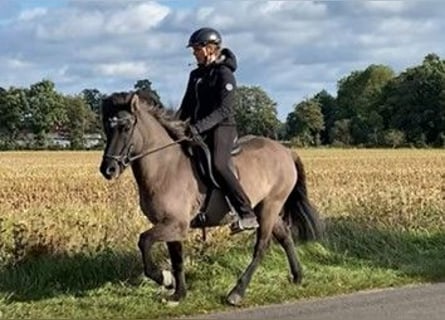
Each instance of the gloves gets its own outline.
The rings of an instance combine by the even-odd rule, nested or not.
[[[185,134],[190,140],[192,142],[196,144],[200,144],[203,142],[200,134],[196,127],[193,125],[189,125],[186,129]]]

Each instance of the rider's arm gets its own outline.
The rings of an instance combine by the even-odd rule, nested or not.
[[[199,133],[204,132],[212,128],[230,116],[234,111],[235,99],[235,95],[236,81],[232,71],[226,67],[221,67],[217,69],[218,74],[218,78],[216,84],[216,95],[217,107],[207,116],[196,123],[195,126]]]

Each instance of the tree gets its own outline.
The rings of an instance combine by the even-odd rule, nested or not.
[[[24,128],[24,120],[25,108],[27,104],[26,97],[26,90],[12,87],[7,91],[3,89],[0,93],[0,143],[2,148],[13,149],[20,134]]]
[[[276,103],[270,98],[264,90],[257,86],[241,86],[236,89],[235,115],[240,135],[251,134],[277,138],[280,123],[277,117]]]
[[[330,136],[333,145],[338,146],[347,146],[351,145],[352,141],[350,126],[351,126],[351,120],[349,119],[343,119],[335,121],[333,128],[331,129]]]
[[[442,135],[445,131],[445,61],[440,59],[436,54],[428,54],[421,65],[408,69],[402,73],[390,83],[385,91],[382,106],[382,113],[386,121],[386,127],[389,129],[395,129],[404,132],[407,140],[407,142],[419,145],[440,145]]]
[[[155,90],[151,87],[152,83],[150,80],[146,79],[141,79],[143,80],[139,80],[134,84],[134,88],[138,90],[146,90],[155,100],[159,105],[162,105],[160,96],[157,92],[156,90]]]
[[[102,101],[106,94],[101,93],[98,89],[84,89],[81,93],[81,97],[83,98],[90,110],[94,113],[95,117],[93,123],[92,121],[91,127],[87,130],[97,133],[102,133],[101,113],[101,109]]]
[[[387,130],[384,135],[384,143],[388,146],[392,146],[390,147],[395,148],[401,146],[405,141],[405,136],[404,132],[398,130],[393,129]]]
[[[63,98],[65,107],[66,116],[65,120],[63,124],[63,132],[70,142],[70,149],[84,149],[86,144],[86,135],[89,130],[96,120],[95,114],[90,108],[81,95],[77,96],[66,96]]]
[[[289,114],[287,118],[287,134],[289,139],[299,141],[297,143],[305,146],[312,145],[321,145],[320,133],[324,128],[324,122],[320,104],[316,99],[309,99],[294,106],[294,111]]]
[[[338,111],[336,120],[345,119],[350,119],[350,133],[353,140],[352,142],[356,144],[374,144],[378,143],[378,137],[383,129],[383,120],[379,115],[379,109],[382,93],[385,87],[394,77],[394,73],[392,69],[386,66],[380,65],[371,65],[363,71],[355,71],[338,82],[338,92],[337,97]]]
[[[27,99],[27,109],[25,112],[25,120],[32,133],[35,133],[36,145],[38,147],[42,147],[46,145],[47,134],[52,131],[57,131],[61,124],[65,119],[65,111],[62,97],[55,89],[54,83],[48,80],[43,80],[30,86]]]
[[[332,129],[336,120],[338,117],[338,111],[337,100],[324,89],[315,95],[313,99],[319,103],[323,117],[324,123],[324,128],[320,134],[321,144],[328,144],[332,143],[329,133]]]

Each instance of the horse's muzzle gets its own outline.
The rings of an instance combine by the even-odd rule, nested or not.
[[[101,174],[108,180],[116,179],[120,174],[121,169],[117,161],[103,158],[100,168],[100,170]]]

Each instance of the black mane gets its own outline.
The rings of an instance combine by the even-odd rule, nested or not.
[[[108,96],[103,100],[102,107],[102,111],[103,119],[107,119],[121,111],[126,111],[131,112],[131,101],[134,95],[137,94],[140,100],[140,107],[151,115],[165,128],[170,136],[175,140],[181,139],[185,137],[185,133],[186,123],[177,119],[176,113],[174,110],[165,108],[157,95],[150,90],[146,89],[141,90],[125,92],[116,92]]]

